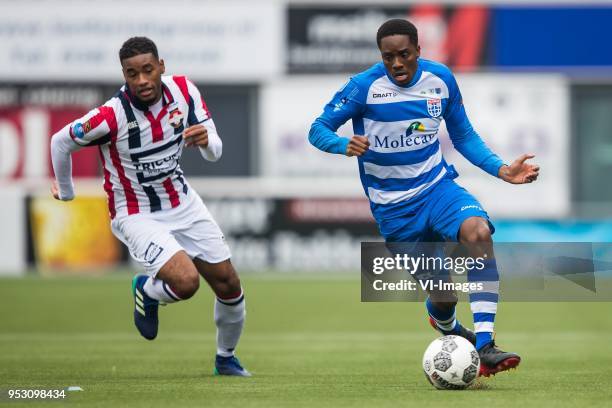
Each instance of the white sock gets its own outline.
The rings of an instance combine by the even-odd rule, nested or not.
[[[217,328],[217,354],[226,357],[232,356],[240,338],[244,323],[246,311],[244,296],[242,290],[239,296],[229,299],[221,299],[217,298],[215,302],[214,317]]]
[[[166,303],[173,303],[181,300],[167,284],[162,280],[149,277],[145,283],[143,287],[146,294],[150,297],[161,302]]]

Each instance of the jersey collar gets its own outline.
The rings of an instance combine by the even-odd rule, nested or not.
[[[143,102],[138,98],[132,94],[126,82],[125,86],[125,92],[133,106],[142,111],[145,112],[149,110],[149,105]],[[167,86],[162,82],[162,102],[164,107],[168,105],[174,101],[171,93]]]

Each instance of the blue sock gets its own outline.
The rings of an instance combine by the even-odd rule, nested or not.
[[[447,335],[452,334],[457,334],[461,326],[456,318],[455,311],[455,307],[448,311],[442,311],[435,307],[431,301],[429,297],[428,297],[425,303],[429,315],[434,321],[438,330],[443,334]]]
[[[488,259],[484,261],[484,268],[480,270],[474,268],[468,271],[468,282],[482,283],[482,290],[476,291],[471,291],[469,295],[470,305],[473,314],[474,322],[474,329],[477,339],[476,349],[480,349],[493,340],[494,324],[499,296],[499,276],[495,259]]]
[[[479,350],[484,346],[489,343],[493,340],[493,336],[492,338],[493,333],[491,332],[477,332],[476,335],[476,349]]]

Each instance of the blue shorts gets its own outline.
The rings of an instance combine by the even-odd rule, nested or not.
[[[495,230],[486,212],[476,198],[465,189],[457,184],[451,179],[444,179],[426,191],[413,202],[400,207],[391,217],[389,213],[382,219],[378,220],[380,232],[387,242],[437,242],[448,241],[457,242],[460,228],[463,222],[469,217],[481,217],[488,220],[492,235]]]

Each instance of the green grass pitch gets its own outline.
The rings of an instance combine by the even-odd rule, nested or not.
[[[255,375],[251,378],[212,377],[215,329],[212,319],[213,296],[205,285],[193,300],[160,309],[160,335],[152,343],[140,338],[132,322],[131,276],[126,272],[102,278],[0,279],[0,388],[62,388],[74,385],[85,389],[56,404],[73,406],[288,407],[473,407],[610,406],[612,399],[612,310],[609,303],[500,303],[496,334],[499,345],[522,354],[523,362],[517,370],[479,381],[477,388],[463,391],[437,391],[426,382],[421,367],[422,353],[435,334],[426,321],[423,305],[410,303],[360,303],[359,277],[334,279],[283,275],[245,275],[243,279],[248,307],[247,324],[237,353],[246,367]],[[458,316],[467,323],[471,322],[468,305],[462,304]],[[14,404],[48,406],[49,402]]]

